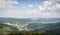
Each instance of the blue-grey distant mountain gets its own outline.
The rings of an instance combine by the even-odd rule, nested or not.
[[[24,24],[35,23],[53,23],[60,22],[60,18],[43,18],[39,19],[41,18],[36,19],[28,18],[0,18],[0,22],[1,21],[5,23],[7,23],[7,22],[15,24],[15,23],[20,24]]]

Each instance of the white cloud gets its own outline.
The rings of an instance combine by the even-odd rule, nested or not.
[[[46,11],[50,12],[48,11],[54,11],[58,9],[60,9],[60,4],[59,4],[55,2],[55,3],[51,1],[46,1],[41,4],[43,5],[38,6],[39,9],[46,12]]]
[[[46,1],[42,2],[42,4],[35,6],[39,8],[37,9],[38,8],[34,9],[34,5],[33,4],[29,4],[28,7],[29,9],[20,9],[22,8],[18,9],[20,8],[14,9],[9,9],[3,10],[5,11],[1,13],[1,12],[0,11],[1,15],[0,13],[0,16],[13,17],[19,17],[17,18],[21,17],[22,19],[22,17],[27,18],[39,18],[37,17],[44,18],[60,18],[60,4],[54,1],[53,3],[51,0],[50,1]],[[12,5],[13,4],[17,4],[19,3],[15,0],[10,0],[6,1],[4,0],[0,0],[0,7],[6,7],[7,6],[8,7]],[[33,9],[30,9],[31,7]],[[24,6],[23,8],[25,8]]]
[[[3,8],[13,6],[13,4],[18,4],[17,0],[0,0],[0,8]]]
[[[33,10],[27,10],[26,13],[28,15],[32,15],[30,16],[34,15],[37,15],[41,13],[39,10],[35,9]]]
[[[0,17],[17,17],[18,18],[22,16],[23,14],[21,10],[17,9],[7,9],[3,11],[0,15]]]
[[[58,14],[53,13],[45,12],[41,14],[41,19],[42,17],[45,18],[56,18],[60,17],[56,15]]]
[[[28,7],[34,7],[34,5],[33,4],[29,4]]]
[[[58,3],[59,4],[60,4],[60,0],[54,0],[54,2]]]
[[[53,3],[52,0],[51,0],[49,1],[42,2],[42,4],[38,6],[39,10],[42,12],[41,17],[50,18],[48,17],[53,18],[55,18],[60,16],[59,12],[60,14],[60,9],[59,11],[60,7],[60,4],[59,4],[54,1]]]

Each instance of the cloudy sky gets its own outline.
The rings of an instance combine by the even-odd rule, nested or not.
[[[60,0],[0,0],[0,17],[10,17],[23,18],[60,18]]]

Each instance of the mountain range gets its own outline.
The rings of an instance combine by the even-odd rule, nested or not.
[[[59,34],[60,34],[60,18],[48,18],[38,19],[26,18],[0,18],[0,34],[4,33],[8,34],[7,33],[17,32],[22,31],[27,31],[30,32],[28,31],[32,32],[30,31],[34,32],[38,32],[47,33],[54,34],[52,33]]]

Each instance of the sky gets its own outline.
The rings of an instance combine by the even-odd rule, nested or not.
[[[8,17],[21,18],[60,18],[60,0],[0,0],[0,17]]]

